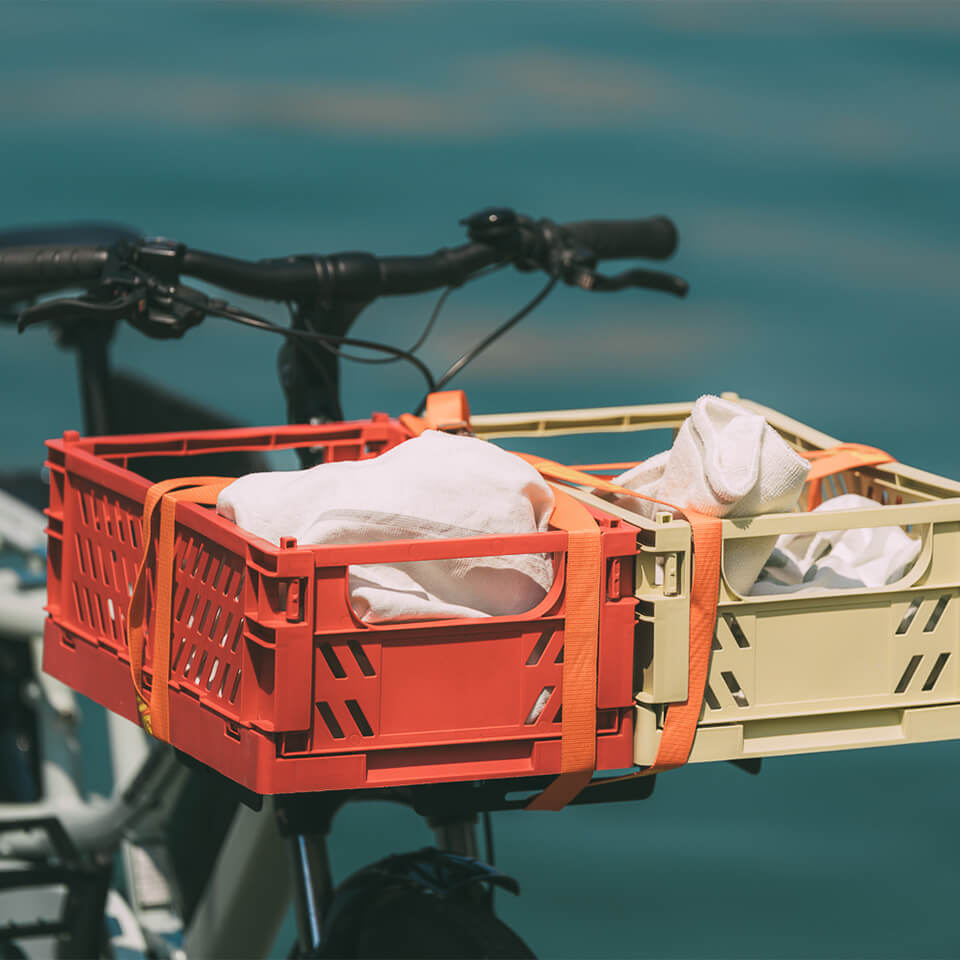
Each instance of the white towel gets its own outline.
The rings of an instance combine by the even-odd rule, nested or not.
[[[707,395],[697,400],[688,419],[681,426],[672,448],[651,458],[615,479],[616,484],[680,507],[689,507],[716,517],[740,517],[794,510],[810,464],[792,449],[763,418],[730,401]],[[749,592],[775,544],[776,536],[736,541],[724,547],[724,572],[730,586],[741,595]],[[650,517],[668,508],[646,501],[623,496],[614,498],[618,505]]]
[[[553,505],[553,492],[534,468],[521,459],[483,440],[428,431],[370,460],[319,465],[308,470],[251,474],[237,480],[219,493],[217,511],[251,533],[278,544],[282,536],[295,536],[300,544],[357,544],[403,539],[467,537],[492,534],[523,534],[546,530]],[[366,622],[377,623],[457,617],[504,616],[525,612],[542,600],[553,582],[553,565],[549,554],[522,555],[352,566],[349,573],[351,602],[357,615]]]
[[[848,589],[881,587],[895,582],[905,575],[918,557],[921,547],[920,540],[909,537],[899,526],[890,526],[781,536],[751,593],[757,595],[792,593],[816,589]],[[813,513],[878,507],[876,501],[854,494],[846,494],[823,502]]]

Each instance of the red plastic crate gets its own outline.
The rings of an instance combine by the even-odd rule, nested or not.
[[[212,508],[182,502],[177,506],[170,689],[171,743],[256,793],[270,794],[559,773],[566,532],[552,531],[530,535],[408,541],[349,546],[274,546],[219,517]],[[137,457],[184,457],[182,475],[191,475],[190,455],[214,452],[323,446],[327,461],[370,458],[410,437],[400,423],[377,413],[370,422],[82,439],[73,433],[48,443],[50,475],[48,601],[43,668],[73,688],[136,722],[137,712],[125,635],[126,612],[141,555],[141,510],[150,481],[134,472]],[[385,625],[364,625],[350,609],[346,568],[353,564],[532,552],[553,553],[558,571],[553,588],[538,608],[518,616]],[[633,573],[638,531],[626,523],[597,514],[602,530],[605,588],[601,604],[598,667],[597,769],[622,769],[632,765],[634,616]],[[536,721],[527,722],[537,698],[550,687],[553,693]],[[144,674],[149,684],[152,649],[148,635]],[[153,595],[153,570],[148,577],[148,613]]]

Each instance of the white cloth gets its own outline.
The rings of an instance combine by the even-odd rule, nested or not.
[[[282,536],[295,536],[300,544],[357,544],[404,539],[468,537],[493,534],[523,534],[546,530],[554,502],[553,493],[536,470],[521,459],[483,440],[428,431],[375,458],[360,461],[323,464],[307,470],[251,474],[236,480],[219,494],[217,511],[247,531],[277,544]],[[350,566],[349,577],[350,598],[355,611],[364,622],[379,623],[455,617],[506,616],[528,611],[544,598],[554,579],[553,565],[549,554],[522,555]]]
[[[741,517],[792,511],[797,504],[810,464],[792,449],[763,418],[730,401],[709,395],[698,398],[688,419],[681,426],[672,448],[651,458],[615,479],[616,484],[680,507],[689,507],[716,517]],[[724,546],[724,572],[729,585],[741,595],[749,592],[775,544],[776,536],[735,541]],[[668,511],[668,507],[626,496],[612,497],[618,505],[652,518],[657,512]]]
[[[910,537],[898,525],[781,536],[751,593],[757,595],[792,593],[816,589],[845,589],[881,587],[895,582],[905,575],[920,554],[921,540]],[[813,513],[878,507],[876,501],[854,494],[846,494],[823,502]]]

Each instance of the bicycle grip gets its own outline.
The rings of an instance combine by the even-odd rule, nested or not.
[[[19,285],[54,289],[80,283],[98,278],[108,257],[108,248],[91,246],[60,246],[45,245],[0,248],[0,287]]]
[[[599,259],[635,258],[667,259],[674,253],[679,238],[675,224],[668,217],[660,215],[647,218],[630,220],[592,220],[564,224],[563,228],[576,242],[589,250]]]

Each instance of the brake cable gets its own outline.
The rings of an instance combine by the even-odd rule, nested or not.
[[[178,337],[207,314],[293,339],[317,344],[337,357],[359,363],[380,364],[405,360],[416,368],[426,382],[428,394],[444,387],[471,362],[541,304],[561,280],[589,292],[619,291],[628,287],[645,287],[685,297],[689,286],[679,277],[638,267],[609,277],[595,271],[596,258],[590,250],[577,247],[568,232],[547,218],[535,221],[506,209],[488,209],[463,220],[471,239],[498,247],[505,255],[502,261],[444,289],[418,339],[407,351],[381,342],[285,327],[179,284],[167,283],[125,259],[122,264],[113,262],[120,272],[104,285],[113,295],[112,301],[85,297],[46,301],[27,307],[19,317],[18,329],[49,319],[60,319],[66,314],[96,314],[128,320],[144,332],[155,336]],[[449,295],[458,287],[511,264],[521,270],[543,269],[549,276],[548,282],[529,302],[462,355],[436,381],[428,367],[415,354],[431,334]],[[175,303],[189,308],[189,312],[166,317],[151,316],[151,309]],[[363,357],[343,351],[342,345],[384,353],[386,357]],[[326,375],[309,351],[305,351],[314,368]],[[416,409],[418,415],[425,408],[426,394]]]
[[[490,334],[458,358],[444,373],[437,381],[434,390],[442,389],[448,382],[468,364],[537,307],[552,291],[561,277],[553,276],[547,283],[525,306],[503,323]],[[416,416],[423,412],[428,397],[424,396],[415,411]]]
[[[240,324],[267,331],[293,339],[299,339],[324,345],[340,344],[392,354],[397,359],[405,360],[417,368],[426,381],[429,393],[437,389],[433,376],[428,367],[417,357],[408,351],[377,342],[360,339],[287,328],[259,316],[234,309],[224,301],[204,297],[204,302],[198,303],[195,299],[187,298],[175,292],[166,292],[171,300],[190,306],[194,306],[207,313]]]
[[[452,293],[466,285],[505,268],[507,263],[498,263],[485,268],[475,273],[459,284],[452,284],[444,289],[437,301],[425,327],[418,338],[412,346],[408,347],[406,352],[412,354],[421,348],[430,335],[447,299]],[[339,358],[355,362],[370,364],[384,364],[396,362],[402,357],[369,358],[347,353],[327,345],[328,350]]]

